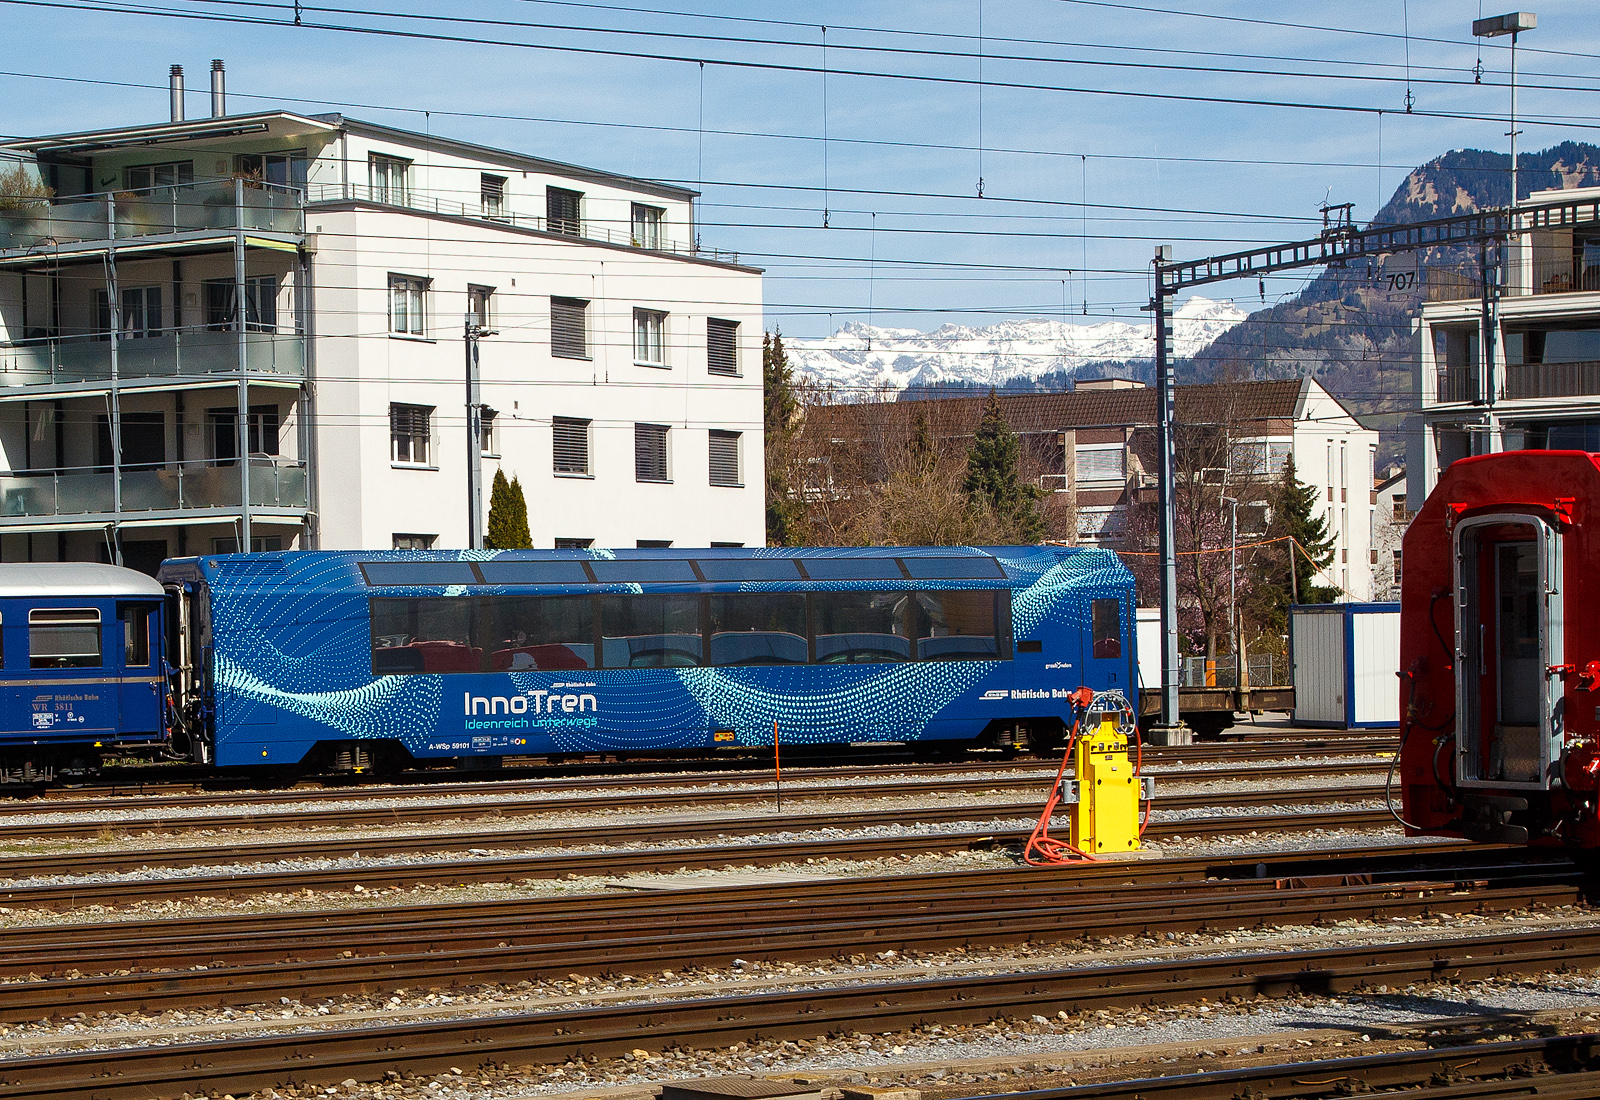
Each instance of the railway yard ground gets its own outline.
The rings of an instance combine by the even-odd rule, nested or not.
[[[1061,868],[1027,868],[1019,854],[1056,770],[1052,760],[853,764],[785,770],[780,809],[770,771],[533,769],[472,781],[206,790],[186,781],[54,792],[0,803],[0,1098],[319,1097],[474,1100],[538,1097],[692,1100],[933,1100],[1043,1089],[1058,1097],[1329,1097],[1371,1092],[1437,1097],[1600,1096],[1600,913],[1589,906],[1590,880],[1559,853],[1405,838],[1384,800],[1394,732],[1310,733],[1267,723],[1219,744],[1145,751],[1158,796],[1141,853]]]

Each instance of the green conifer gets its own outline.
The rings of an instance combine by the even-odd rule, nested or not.
[[[1003,524],[1009,537],[1020,543],[1035,543],[1044,535],[1044,524],[1039,511],[1040,490],[1021,481],[1019,469],[1021,448],[1020,441],[1007,422],[995,391],[991,389],[969,453],[963,489],[972,506],[990,510]]]
[[[526,549],[532,546],[525,499],[519,480],[506,478],[503,470],[497,470],[492,485],[485,546],[491,549]]]

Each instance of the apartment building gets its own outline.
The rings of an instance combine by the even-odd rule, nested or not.
[[[1379,438],[1313,378],[1179,386],[1174,397],[1179,432],[1179,476],[1239,502],[1240,539],[1245,541],[1265,527],[1267,497],[1292,454],[1299,479],[1316,487],[1319,510],[1334,540],[1334,560],[1319,577],[1320,584],[1339,587],[1359,601],[1371,598],[1373,579],[1371,560],[1373,508],[1370,497]],[[1009,425],[1023,440],[1023,470],[1047,495],[1045,509],[1072,513],[1079,544],[1120,546],[1134,502],[1155,501],[1157,394],[1141,383],[1116,379],[1078,381],[1073,393],[999,395]],[[906,430],[908,407],[921,410],[933,436],[965,447],[981,419],[985,398],[959,398],[907,403],[824,406],[807,412],[807,431],[830,436],[839,447],[866,442],[893,448],[883,434]]]
[[[1393,465],[1378,473],[1372,491],[1372,544],[1371,557],[1373,576],[1372,601],[1399,601],[1403,573],[1402,548],[1404,533],[1413,515],[1408,503],[1407,475],[1404,466]]]
[[[480,463],[485,485],[499,469],[522,484],[535,546],[737,545],[763,542],[761,271],[698,246],[693,191],[335,115],[227,114],[217,69],[211,117],[40,137],[0,144],[0,167],[46,188],[0,198],[0,560],[109,560],[149,568],[162,557],[239,548],[448,548],[468,545],[467,328],[478,326]]]
[[[1407,464],[1409,508],[1418,510],[1445,468],[1459,457],[1504,450],[1573,448],[1600,451],[1600,230],[1594,227],[1600,203],[1600,187],[1533,192],[1522,204],[1519,220],[1524,229],[1505,247],[1504,281],[1492,306],[1494,355],[1483,356],[1484,306],[1482,273],[1476,265],[1425,268],[1425,300],[1416,329],[1418,350],[1413,386],[1418,413],[1409,424]]]

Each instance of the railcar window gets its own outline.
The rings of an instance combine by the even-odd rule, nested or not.
[[[1000,649],[996,630],[995,597],[993,590],[969,590],[918,594],[917,601],[921,610],[917,655],[922,661],[998,660]]]
[[[603,583],[697,583],[698,579],[689,561],[682,559],[632,559],[602,560],[590,562],[597,580]]]
[[[903,580],[904,576],[894,558],[831,558],[807,557],[803,563],[809,577],[816,580]]]
[[[100,614],[97,608],[83,609],[34,609],[29,612],[30,667],[34,669],[95,668],[102,666]]]
[[[370,601],[371,614],[372,668],[375,675],[422,673],[479,672],[482,668],[482,647],[474,643],[478,600],[456,598],[424,598],[420,599],[375,599]]]
[[[700,598],[696,595],[641,595],[618,594],[601,596],[602,668],[630,668],[690,667],[704,664],[700,618]]]
[[[957,557],[905,557],[901,559],[912,579],[966,580],[1005,580],[1005,575],[998,562],[993,557],[972,555]]]
[[[1114,598],[1101,598],[1091,600],[1092,656],[1097,659],[1120,658],[1122,653],[1121,600]]]
[[[149,625],[149,610],[144,608],[128,608],[123,611],[124,631],[124,666],[132,668],[150,666]]]
[[[548,597],[496,597],[485,600],[488,634],[489,672],[581,670],[595,668],[593,598],[586,596]]]
[[[792,558],[737,558],[711,559],[699,559],[698,564],[705,581],[714,582],[798,581],[801,577]]]
[[[806,599],[803,592],[717,594],[710,596],[711,664],[721,666],[806,664],[808,659]]]
[[[560,560],[534,561],[497,560],[481,562],[477,564],[486,584],[503,585],[540,584],[584,584],[591,583],[582,561],[574,558]]]
[[[471,563],[456,561],[388,561],[360,563],[368,584],[374,586],[442,586],[475,584],[479,581]]]
[[[848,592],[817,592],[813,597],[813,622],[815,633],[815,659],[818,664],[907,662],[911,657],[908,624],[914,613],[915,594],[908,592]]]

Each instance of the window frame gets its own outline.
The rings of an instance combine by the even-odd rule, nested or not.
[[[411,171],[415,160],[387,153],[369,152],[369,196],[372,201],[387,205],[408,206],[411,192]]]
[[[392,533],[392,550],[398,551],[403,550],[424,551],[433,549],[438,536],[434,534],[408,533]],[[403,542],[410,543],[418,543],[418,545],[402,545]]]
[[[636,422],[634,426],[635,458],[635,479],[637,483],[652,484],[672,484],[671,457],[671,425]],[[649,471],[644,470],[647,456],[641,445],[650,438],[658,439],[660,444],[660,455],[659,466],[652,465]],[[653,473],[658,468],[662,476],[642,476],[647,472]]]
[[[663,230],[666,222],[666,209],[639,202],[632,202],[630,213],[631,242],[635,247],[651,250],[661,250],[664,238]]]
[[[592,443],[593,423],[592,419],[560,416],[552,416],[552,472],[555,477],[582,478],[593,479]],[[564,468],[562,462],[562,434],[566,433],[569,442],[577,432],[581,432],[581,468],[572,468],[571,464]]]
[[[546,185],[546,232],[564,236],[583,237],[583,203],[584,193],[567,188]],[[570,213],[564,210],[558,210],[558,204],[565,204],[570,201]]]
[[[480,171],[480,198],[482,215],[486,220],[502,221],[509,220],[506,214],[506,184],[510,181],[508,177]]]
[[[657,368],[669,368],[667,349],[667,334],[668,312],[642,307],[635,307],[633,311],[634,361],[635,365]]]
[[[742,432],[711,428],[708,432],[708,484],[713,487],[745,488],[742,478],[743,468],[743,457]],[[719,467],[718,442],[726,444],[731,443],[732,451],[732,480],[719,480],[718,475]],[[723,456],[724,464],[727,456]]]
[[[494,328],[496,305],[495,287],[482,284],[468,284],[467,291],[468,307],[467,312],[476,322],[480,329],[489,330]]]
[[[739,338],[740,322],[708,316],[706,337],[707,353],[707,374],[723,377],[741,377],[739,350]],[[714,338],[713,333],[724,332],[727,343],[725,353],[720,346],[723,337]],[[731,366],[719,369],[718,361],[724,358]]]
[[[390,272],[387,278],[389,297],[388,320],[390,337],[427,339],[428,333],[428,300],[432,279],[427,277]],[[405,327],[397,327],[397,315],[401,318],[399,323]]]
[[[402,402],[390,402],[390,459],[392,467],[414,469],[437,469],[431,463],[432,454],[431,423],[436,407]],[[413,426],[417,423],[416,416],[421,413],[422,431],[403,432],[396,415],[412,418],[411,422]],[[403,435],[406,440],[409,457],[400,457],[400,441]],[[416,458],[417,444],[420,439],[422,458]]]
[[[591,300],[552,295],[550,299],[550,353],[551,357],[587,361],[591,360],[589,345],[588,310]],[[582,330],[577,334],[578,343],[574,344],[570,339],[572,335],[570,322],[575,317]],[[558,325],[558,319],[564,319],[563,323]]]

